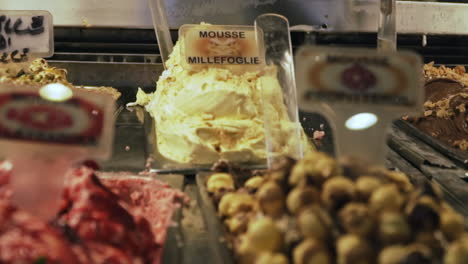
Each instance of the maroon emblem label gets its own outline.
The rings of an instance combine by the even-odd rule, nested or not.
[[[368,90],[376,85],[377,81],[375,74],[370,71],[366,68],[359,64],[353,64],[352,66],[344,70],[341,76],[342,84],[351,90],[358,92],[364,92]]]
[[[67,101],[58,103],[46,100],[36,93],[24,92],[12,92],[6,94],[0,95],[0,137],[7,139],[24,140],[64,144],[81,145],[96,145],[103,131],[103,126],[104,116],[103,109],[81,98],[74,98]]]
[[[20,107],[17,108],[13,107],[9,108],[6,115],[8,122],[17,122],[30,127],[37,130],[48,130],[50,131],[64,129],[68,128],[73,125],[73,117],[69,113],[65,112],[60,112],[60,110],[52,106],[42,105],[36,106],[30,106],[22,108]]]
[[[410,108],[418,105],[422,97],[422,91],[420,87],[420,79],[421,73],[417,71],[421,67],[421,59],[419,55],[409,52],[384,52],[367,49],[354,48],[350,49],[303,46],[296,53],[296,76],[299,103],[303,109],[310,109],[315,108],[314,104],[318,102],[328,102],[347,104],[391,105],[398,107]]]

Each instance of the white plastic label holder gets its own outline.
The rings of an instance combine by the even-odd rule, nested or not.
[[[421,111],[423,102],[422,75],[422,64],[420,56],[410,52],[379,51],[368,49],[349,49],[302,46],[297,53],[296,61],[299,107],[304,110],[323,114],[332,125],[335,144],[335,149],[338,156],[355,156],[381,165],[385,165],[387,128],[391,122],[404,114],[416,113]]]

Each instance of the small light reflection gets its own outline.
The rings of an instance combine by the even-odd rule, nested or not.
[[[360,113],[350,117],[346,122],[345,125],[348,129],[353,130],[364,130],[369,128],[373,126],[378,122],[378,118],[375,114],[369,113]]]
[[[13,167],[13,163],[7,160],[0,163],[0,170],[3,171],[11,171]]]
[[[65,101],[69,99],[73,96],[73,91],[68,87],[62,84],[58,83],[52,83],[54,84],[49,84],[42,87],[39,91],[40,96],[45,99],[50,101],[59,102]]]

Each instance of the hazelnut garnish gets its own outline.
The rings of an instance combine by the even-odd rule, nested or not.
[[[384,248],[380,253],[378,259],[378,264],[402,264],[407,254],[407,250],[405,246],[399,245],[392,245],[394,246],[389,246]]]
[[[323,153],[317,152],[313,152],[304,157],[302,160],[298,161],[292,170],[289,179],[289,185],[295,186],[301,184],[311,184],[320,187],[323,183],[327,179],[333,176],[341,174],[341,168],[335,160],[327,155]]]
[[[260,208],[264,214],[274,217],[278,217],[282,215],[284,211],[285,201],[285,196],[280,186],[274,181],[268,181],[260,187],[255,196],[258,198]]]
[[[462,236],[464,232],[464,220],[462,216],[454,212],[446,211],[444,211],[440,216],[440,229],[448,241],[452,241],[456,240]]]
[[[391,171],[387,169],[378,167],[374,167],[369,170],[369,175],[374,175],[378,177],[382,177],[382,176],[391,183],[395,184],[398,188],[401,191],[405,193],[409,192],[413,190],[413,186],[410,181],[409,179],[404,173],[396,171]]]
[[[433,259],[432,258],[431,251],[427,246],[420,244],[415,243],[417,244],[412,244],[406,247],[407,252],[407,256],[405,258],[403,263],[420,264],[424,264],[431,263]]]
[[[443,256],[444,252],[444,248],[441,240],[440,237],[437,237],[438,231],[434,232],[418,232],[414,238],[414,242],[420,244],[424,245],[429,248],[433,257],[439,257]]]
[[[369,201],[371,209],[376,212],[383,211],[383,210],[390,211],[399,211],[404,203],[404,198],[397,188],[394,184],[384,184],[372,193]]]
[[[234,189],[234,182],[230,174],[226,173],[214,173],[208,178],[207,183],[207,191],[211,193],[217,193],[225,191],[233,191]]]
[[[239,212],[243,212],[250,211],[254,208],[255,204],[255,200],[251,195],[244,193],[229,193],[224,195],[221,200],[218,206],[218,210],[221,216],[232,216]]]
[[[348,203],[344,208],[340,210],[339,214],[338,214],[341,225],[346,232],[364,237],[368,235],[372,230],[374,226],[374,220],[366,205],[361,203]]]
[[[335,211],[340,209],[348,203],[355,199],[356,195],[356,190],[353,182],[345,177],[335,177],[325,182],[323,186],[323,190],[321,196],[322,202],[326,205],[329,210]]]
[[[294,264],[314,264],[318,263],[323,264],[327,264],[332,263],[332,259],[328,250],[324,247],[322,242],[309,238],[299,244],[293,251],[293,258]]]
[[[303,209],[299,214],[297,220],[297,224],[300,232],[304,237],[309,238],[314,238],[315,240],[325,242],[329,237],[332,226],[332,220],[326,211],[321,208],[317,205],[309,206]]]
[[[227,215],[233,199],[234,199],[235,195],[235,193],[228,193],[222,197],[218,205],[218,213],[222,216]]]
[[[425,264],[432,263],[431,255],[429,249],[423,245],[419,244],[415,244],[407,246],[397,245],[387,247],[382,250],[379,255],[378,264],[403,264],[407,263],[416,264]]]
[[[408,220],[413,230],[422,231],[433,231],[439,228],[440,222],[440,217],[439,215],[440,207],[431,196],[422,196],[416,199],[415,199],[409,203],[406,207],[405,212],[408,216]]]
[[[357,179],[356,183],[356,187],[359,199],[365,202],[367,202],[371,196],[373,192],[377,189],[382,185],[382,181],[379,179],[375,177],[371,176],[362,176]]]
[[[451,244],[448,248],[446,253],[444,257],[444,264],[464,264],[468,263],[468,244],[462,239],[460,239]]]
[[[281,232],[274,223],[273,219],[266,217],[261,217],[263,218],[256,219],[250,222],[248,226],[247,232],[243,235],[241,239],[241,243],[239,247],[239,252],[243,254],[251,252],[257,254],[264,251],[273,252],[279,250],[283,245],[283,236]]]
[[[288,157],[283,157],[272,165],[271,171],[267,174],[266,179],[275,181],[281,185],[286,184],[291,171],[296,163],[297,162],[293,159]]]
[[[346,156],[348,157],[341,158],[339,162],[343,169],[343,172],[345,176],[351,178],[351,179],[355,179],[362,175],[366,175],[368,170],[368,166],[367,163],[360,159],[352,156]]]
[[[337,249],[337,264],[352,264],[356,263],[367,264],[375,263],[375,257],[372,249],[368,242],[360,237],[355,235],[350,234],[341,237],[338,239],[336,247]]]
[[[302,186],[298,186],[288,193],[286,204],[288,209],[292,214],[296,214],[304,207],[320,201],[319,193],[314,187],[306,186],[300,187]]]
[[[258,256],[258,257],[255,262],[255,264],[288,264],[289,262],[287,258],[284,254],[278,253],[265,252]]]
[[[407,221],[404,215],[398,212],[390,211],[386,212],[383,212],[380,216],[378,230],[378,235],[380,242],[385,245],[403,243],[407,242],[411,237],[411,231]]]
[[[248,223],[249,223],[249,219],[251,216],[249,213],[241,212],[239,213],[238,213],[232,217],[225,220],[225,223],[228,229],[231,233],[236,234],[244,233],[247,229]]]
[[[260,187],[263,183],[264,182],[264,178],[260,176],[256,176],[249,179],[245,182],[244,187],[251,193],[255,193]]]

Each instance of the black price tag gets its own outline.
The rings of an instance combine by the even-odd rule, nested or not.
[[[52,15],[46,11],[10,11],[2,10],[0,13],[0,63],[18,63],[27,61],[31,57],[48,57],[52,56],[54,51]]]

